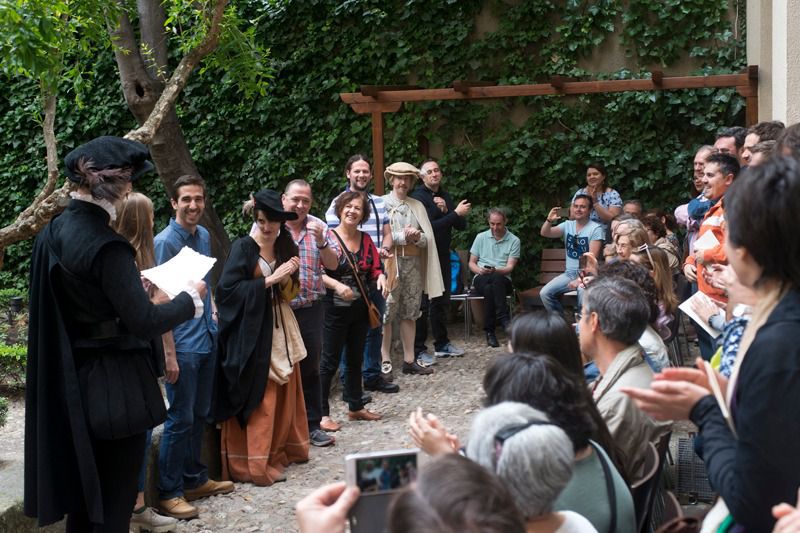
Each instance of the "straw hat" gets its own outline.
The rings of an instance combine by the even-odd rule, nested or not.
[[[420,170],[411,164],[404,162],[396,162],[387,167],[384,173],[384,177],[387,181],[391,181],[392,177],[405,177],[407,176],[412,178],[411,186],[413,186],[415,181],[420,177]]]

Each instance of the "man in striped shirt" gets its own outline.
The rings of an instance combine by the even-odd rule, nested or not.
[[[345,171],[348,181],[348,185],[345,190],[351,190],[361,192],[369,197],[370,217],[358,227],[369,235],[383,258],[392,247],[391,231],[384,202],[381,197],[368,192],[368,188],[372,180],[371,165],[365,156],[358,154],[351,157],[346,164]],[[399,386],[386,380],[381,372],[381,359],[380,350],[382,339],[382,326],[369,330],[366,340],[362,373],[365,390],[389,393],[399,392]],[[326,220],[329,227],[334,230],[339,224],[339,220],[334,211],[335,198],[326,213]],[[382,314],[385,309],[385,301],[380,291],[371,291],[369,296]]]

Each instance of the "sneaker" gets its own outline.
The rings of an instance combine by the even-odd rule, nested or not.
[[[159,501],[159,511],[165,515],[178,519],[184,519],[186,520],[195,518],[199,516],[199,512],[197,508],[188,503],[184,497],[179,496],[174,498]]]
[[[459,348],[448,342],[448,343],[443,346],[439,349],[435,351],[435,356],[440,358],[455,357],[459,357],[463,356],[465,352],[463,349]]]
[[[192,489],[184,489],[184,496],[187,502],[215,495],[230,493],[234,491],[234,485],[232,481],[216,481],[209,478],[204,484]]]
[[[310,432],[309,437],[311,445],[318,447],[325,447],[330,446],[335,444],[335,438],[329,435],[320,429],[316,429]]]
[[[402,369],[402,373],[407,374],[428,375],[433,373],[435,371],[433,369],[428,367],[424,367],[420,365],[416,361],[412,363],[403,362]]]
[[[424,352],[420,352],[420,353],[416,355],[416,360],[419,365],[424,367],[428,367],[436,364],[436,359],[428,353]]]
[[[134,511],[131,516],[130,525],[130,530],[136,533],[140,533],[143,531],[148,531],[152,533],[166,533],[172,531],[177,527],[178,521],[176,518],[169,517],[158,514],[153,508],[147,507],[143,511],[139,512]]]

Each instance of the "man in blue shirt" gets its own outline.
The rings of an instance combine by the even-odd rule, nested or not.
[[[578,287],[579,267],[580,257],[587,252],[592,253],[595,257],[599,257],[604,239],[604,231],[603,226],[589,219],[593,206],[593,200],[590,195],[578,194],[573,199],[571,213],[573,218],[555,226],[552,225],[561,217],[559,213],[561,208],[555,207],[551,209],[540,231],[541,236],[549,238],[563,238],[566,250],[566,267],[565,272],[547,283],[540,291],[540,297],[544,306],[548,311],[563,312],[563,307],[559,299],[561,295]]]
[[[173,329],[176,355],[167,357],[167,370],[178,374],[173,383],[166,382],[166,390],[169,408],[160,443],[158,491],[160,512],[182,520],[199,516],[197,508],[186,502],[216,494],[228,493],[235,489],[231,481],[220,482],[209,479],[206,465],[201,462],[201,447],[206,418],[210,409],[215,359],[215,342],[217,333],[216,312],[212,310],[211,290],[204,299],[204,311],[201,317],[184,323]],[[175,257],[185,245],[206,256],[211,256],[210,236],[208,230],[199,224],[205,205],[205,183],[200,176],[183,176],[176,180],[171,201],[175,214],[168,226],[155,237],[156,264],[162,264]]]

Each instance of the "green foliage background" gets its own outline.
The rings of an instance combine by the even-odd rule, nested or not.
[[[242,17],[252,21],[257,35],[271,49],[274,77],[264,96],[246,100],[227,74],[213,66],[194,75],[177,109],[198,167],[209,182],[209,194],[233,237],[246,228],[239,206],[248,193],[262,187],[282,187],[289,179],[304,178],[313,183],[319,215],[344,184],[343,162],[355,152],[371,154],[370,116],[356,114],[341,102],[338,93],[356,91],[361,84],[415,84],[425,87],[449,87],[455,79],[493,80],[501,84],[536,83],[555,75],[608,79],[645,77],[650,68],[669,67],[690,56],[703,65],[699,73],[738,73],[745,65],[743,32],[735,38],[729,10],[739,7],[739,20],[744,20],[742,0],[544,0],[509,3],[497,0],[252,0],[239,2]],[[609,182],[625,197],[639,197],[648,206],[672,207],[686,201],[694,147],[711,141],[718,128],[743,123],[743,100],[732,88],[687,91],[639,92],[571,97],[536,97],[475,103],[453,101],[407,105],[399,112],[386,115],[386,161],[421,161],[422,138],[445,147],[441,160],[447,186],[455,198],[468,198],[473,204],[469,230],[456,237],[458,247],[468,247],[476,232],[485,230],[485,207],[502,204],[511,210],[510,229],[523,239],[523,257],[514,281],[520,288],[532,285],[540,248],[557,244],[538,237],[538,228],[550,206],[565,201],[582,183],[585,163],[602,160],[609,170]],[[36,118],[38,89],[32,84],[4,80],[0,106],[0,221],[7,224],[27,205],[45,176],[44,149]],[[64,86],[56,125],[62,155],[77,144],[99,134],[122,134],[135,125],[123,101],[110,52],[87,71],[83,106],[77,106]],[[585,64],[598,46],[622,46],[633,69],[600,73]],[[8,249],[0,286],[23,288],[30,242]],[[160,205],[155,226],[163,227],[170,212],[159,181],[150,177],[139,185]],[[478,36],[475,21],[481,10],[489,10],[499,21],[498,30]],[[532,113],[524,125],[511,124],[509,112],[522,104]]]

